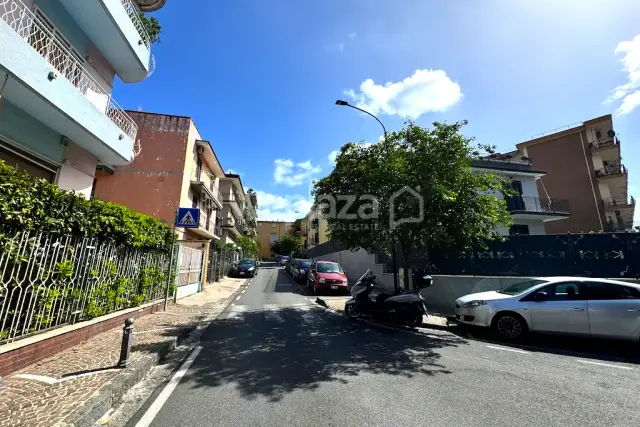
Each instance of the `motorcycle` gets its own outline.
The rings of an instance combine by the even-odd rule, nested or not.
[[[423,277],[419,287],[415,290],[396,290],[393,294],[381,293],[374,300],[369,296],[375,287],[375,280],[376,276],[372,274],[371,270],[367,270],[364,274],[351,289],[352,298],[345,303],[345,314],[352,319],[363,317],[368,317],[373,319],[406,325],[412,327],[419,327],[423,321],[423,316],[428,314],[420,290],[432,285],[432,278],[427,275]]]

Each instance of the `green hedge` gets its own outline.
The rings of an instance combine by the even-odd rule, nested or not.
[[[172,231],[166,224],[148,215],[137,213],[127,207],[113,203],[98,201],[89,201],[44,180],[35,178],[0,161],[0,232],[11,233],[26,229],[81,236],[94,237],[104,242],[146,249],[159,249],[166,250],[170,248]]]

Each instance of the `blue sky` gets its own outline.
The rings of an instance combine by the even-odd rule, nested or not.
[[[465,133],[504,151],[538,133],[608,113],[614,114],[614,127],[622,143],[622,157],[630,172],[630,194],[640,196],[640,28],[640,2],[636,0],[473,0],[405,0],[396,3],[386,0],[270,0],[236,0],[228,2],[171,0],[155,15],[163,27],[161,42],[153,47],[158,69],[144,83],[116,86],[116,98],[125,108],[192,116],[203,138],[210,140],[224,168],[241,174],[245,186],[259,191],[260,219],[289,220],[305,215],[309,205],[310,181],[331,172],[330,153],[349,141],[377,141],[382,133],[376,121],[333,103],[338,98],[364,103],[375,112],[390,130],[399,129],[408,113],[424,126],[436,121],[469,120]],[[618,99],[602,104],[617,89]]]

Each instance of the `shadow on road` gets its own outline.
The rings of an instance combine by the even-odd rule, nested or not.
[[[278,310],[277,315],[283,320],[279,323],[265,321],[265,311],[246,312],[234,319],[217,321],[210,326],[202,340],[203,350],[185,378],[192,381],[198,387],[216,387],[232,382],[247,400],[263,395],[272,401],[278,401],[285,395],[296,390],[314,390],[323,383],[336,382],[345,384],[351,379],[363,374],[382,374],[407,377],[422,376],[427,380],[430,376],[451,373],[444,364],[439,362],[438,348],[463,345],[467,340],[454,336],[437,340],[390,330],[372,330],[363,325],[321,313],[314,317],[315,323],[309,324],[308,313],[291,308]]]
[[[501,340],[487,330],[465,326],[458,328],[450,328],[451,332],[470,339],[528,351],[573,356],[603,361],[620,361],[628,363],[640,364],[640,344],[632,342],[586,338],[560,335],[536,334],[531,334],[522,342],[514,343]]]

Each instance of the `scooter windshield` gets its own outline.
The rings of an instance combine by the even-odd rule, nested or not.
[[[369,269],[367,269],[365,273],[360,277],[356,283],[358,283],[363,280],[366,276],[370,274],[371,270]]]

